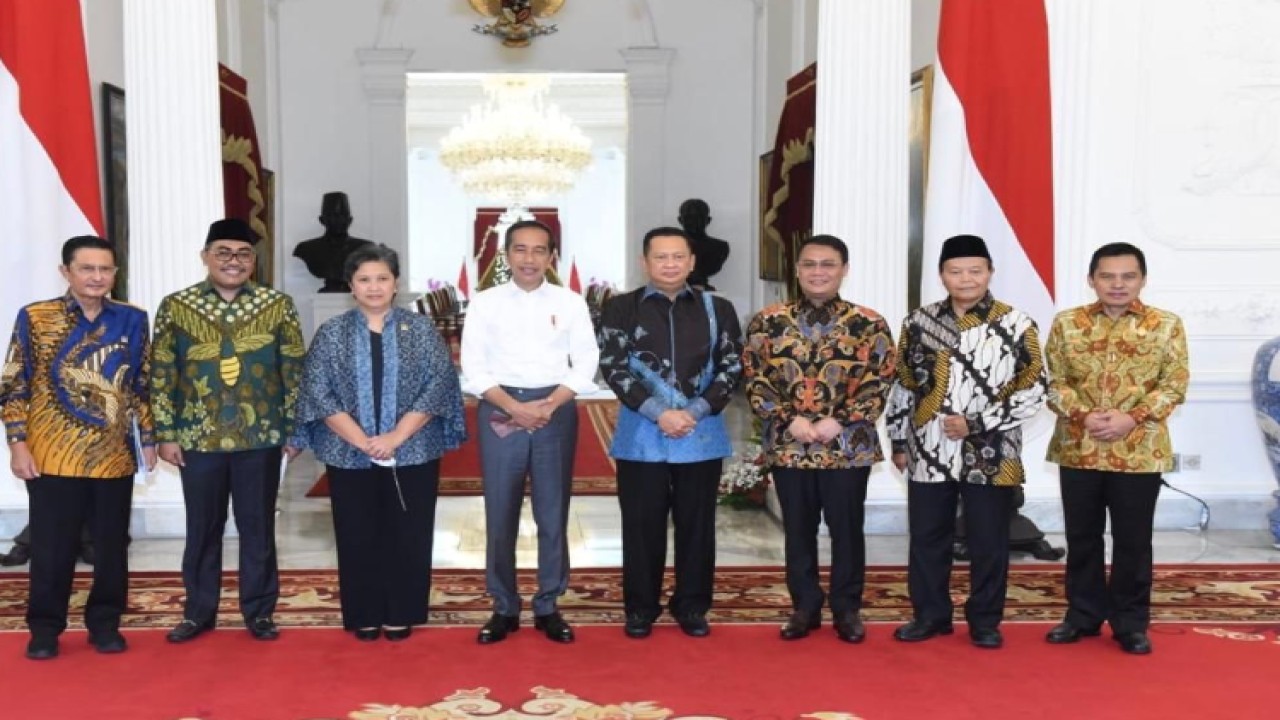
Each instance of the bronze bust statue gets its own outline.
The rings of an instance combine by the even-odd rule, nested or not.
[[[373,243],[367,240],[351,237],[347,232],[353,219],[350,210],[347,195],[343,192],[329,192],[324,194],[319,222],[325,227],[325,233],[320,237],[302,241],[296,246],[293,255],[303,260],[311,274],[325,281],[319,292],[324,293],[349,292],[350,288],[343,276],[344,265],[348,256],[358,248]]]
[[[691,286],[701,289],[715,291],[709,279],[721,270],[730,252],[729,242],[708,235],[706,229],[712,220],[708,204],[700,199],[688,199],[682,203],[679,209],[679,223],[689,237],[695,259],[695,266],[687,281]]]

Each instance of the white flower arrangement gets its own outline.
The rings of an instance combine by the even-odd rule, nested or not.
[[[747,445],[746,451],[735,461],[726,466],[720,478],[719,493],[720,504],[738,508],[762,508],[765,503],[765,492],[770,482],[769,475],[761,445],[756,444]]]

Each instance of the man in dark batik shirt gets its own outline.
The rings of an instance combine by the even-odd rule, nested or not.
[[[627,636],[645,638],[661,611],[660,600],[665,563],[668,514],[674,515],[676,584],[668,608],[686,634],[699,638],[711,632],[705,618],[712,601],[715,546],[715,507],[723,459],[734,452],[721,413],[730,400],[741,374],[741,331],[736,312],[730,302],[689,287],[687,280],[695,262],[688,237],[679,228],[656,228],[643,239],[644,261],[650,280],[647,286],[610,299],[602,314],[600,367],[604,378],[623,403],[610,454],[617,460],[617,483],[623,530],[623,586]]]
[[[794,612],[780,632],[785,641],[802,638],[821,625],[821,610],[826,598],[819,583],[817,541],[820,518],[829,526],[831,539],[830,603],[837,637],[849,643],[860,643],[866,636],[860,616],[865,573],[864,505],[871,466],[884,458],[876,426],[894,375],[896,351],[887,323],[876,311],[843,300],[838,293],[849,268],[846,243],[830,235],[817,235],[801,243],[796,271],[802,298],[763,309],[749,326],[743,360],[747,396],[753,412],[763,420],[762,443],[778,494],[784,527],[787,581]]]

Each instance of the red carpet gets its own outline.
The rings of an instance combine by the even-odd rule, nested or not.
[[[1004,650],[987,652],[969,646],[964,633],[909,646],[890,639],[891,625],[876,624],[862,647],[840,644],[826,626],[805,641],[780,642],[773,626],[716,625],[710,638],[695,641],[666,625],[645,642],[626,639],[617,627],[580,627],[576,644],[556,646],[527,627],[502,644],[482,648],[474,641],[474,628],[427,628],[403,643],[359,643],[337,629],[287,629],[277,643],[257,643],[241,630],[222,630],[183,646],[168,645],[159,630],[127,631],[131,650],[122,656],[99,656],[86,645],[83,631],[65,634],[61,658],[39,663],[22,660],[24,634],[0,634],[5,686],[3,718],[43,718],[251,720],[462,720],[466,718],[733,718],[814,718],[825,720],[1064,718],[1093,720],[1170,717],[1263,719],[1276,717],[1274,686],[1280,655],[1275,626],[1248,633],[1186,625],[1155,626],[1152,634],[1156,653],[1145,657],[1124,656],[1108,638],[1089,639],[1076,646],[1049,646],[1041,640],[1048,624],[1008,624]]]
[[[614,464],[608,453],[617,421],[618,405],[616,400],[578,402],[579,423],[577,453],[572,491],[574,495],[616,495]],[[481,468],[479,455],[476,405],[469,403],[466,407],[466,421],[469,440],[457,450],[446,454],[441,461],[440,496],[477,496],[482,494]],[[307,497],[328,497],[328,478],[323,475],[307,493]]]

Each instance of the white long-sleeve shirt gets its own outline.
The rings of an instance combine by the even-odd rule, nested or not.
[[[587,305],[581,296],[567,289],[545,282],[528,293],[511,282],[478,293],[468,306],[461,344],[463,391],[478,396],[497,385],[528,388],[562,385],[581,395],[597,390],[594,378],[598,366],[599,352]]]

